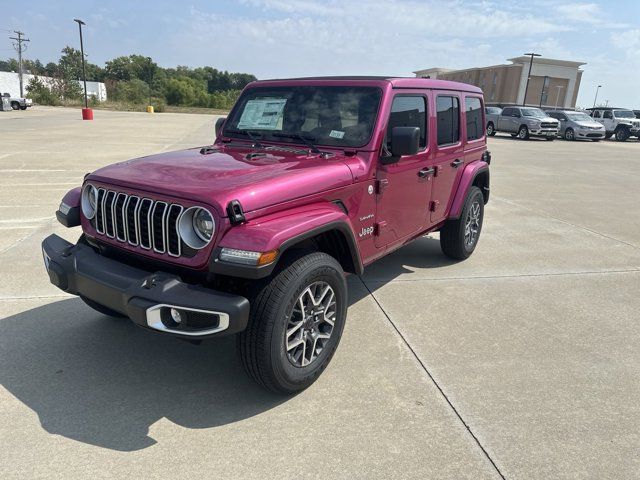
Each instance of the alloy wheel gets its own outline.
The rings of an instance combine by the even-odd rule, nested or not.
[[[317,281],[305,288],[296,301],[289,316],[285,333],[285,347],[289,361],[296,367],[306,367],[315,361],[324,349],[332,334],[336,320],[337,306],[335,292],[329,284],[323,281]]]
[[[527,131],[526,127],[522,127],[519,131],[518,133],[518,137],[523,140],[527,138]]]
[[[471,206],[467,213],[465,221],[465,225],[464,242],[466,247],[470,248],[474,246],[477,241],[479,235],[481,215],[480,214],[481,209],[479,202],[475,201]]]
[[[565,139],[568,140],[573,140],[574,138],[574,133],[572,129],[567,129],[565,133]]]

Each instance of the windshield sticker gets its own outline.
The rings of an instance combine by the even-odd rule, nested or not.
[[[344,131],[331,130],[331,131],[329,134],[330,137],[334,138],[341,139],[344,137],[345,133]]]
[[[238,129],[253,129],[276,130],[281,130],[283,111],[287,98],[261,98],[247,101],[238,124]]]

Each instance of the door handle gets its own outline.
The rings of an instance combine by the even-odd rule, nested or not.
[[[418,171],[418,175],[420,178],[424,178],[434,174],[435,173],[435,169],[433,168],[427,168],[425,169],[420,169],[422,170]]]
[[[450,164],[452,168],[457,168],[464,163],[463,161],[459,159],[456,159]]]

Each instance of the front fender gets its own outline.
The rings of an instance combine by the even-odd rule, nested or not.
[[[336,230],[343,234],[356,272],[361,272],[363,268],[357,247],[356,238],[349,218],[339,206],[332,203],[323,203],[299,207],[289,210],[268,215],[231,228],[226,233],[214,251],[210,263],[210,272],[246,278],[262,278],[270,274],[282,256],[287,250],[300,242],[331,230]],[[275,261],[270,264],[261,267],[247,266],[221,261],[218,258],[221,248],[231,248],[243,250],[262,252],[278,250],[278,255]]]
[[[484,172],[489,173],[489,167],[486,162],[478,160],[467,165],[463,172],[450,210],[449,217],[453,219],[459,218],[469,189],[473,184],[478,175]],[[488,189],[488,180],[486,186]]]
[[[68,228],[80,225],[80,213],[81,191],[81,187],[76,187],[66,193],[62,200],[58,210],[56,212],[56,218],[61,224]]]

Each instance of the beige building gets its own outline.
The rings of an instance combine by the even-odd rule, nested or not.
[[[534,58],[526,101],[524,98],[530,59],[527,55],[508,59],[512,64],[507,64],[458,70],[442,68],[432,68],[413,72],[417,77],[450,80],[471,84],[479,87],[484,91],[486,105],[519,105],[524,103],[533,106],[569,108],[575,108],[579,88],[583,71],[579,68],[586,63],[536,57]]]

